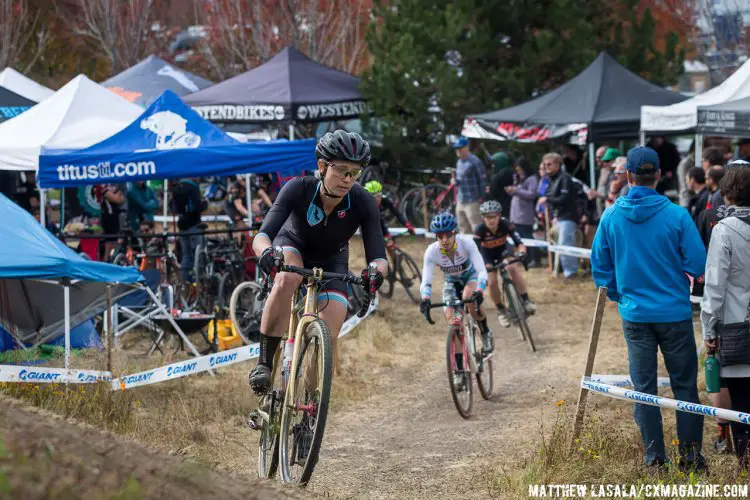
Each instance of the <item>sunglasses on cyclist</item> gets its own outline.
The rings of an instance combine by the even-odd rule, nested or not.
[[[348,170],[345,166],[335,165],[329,162],[324,163],[333,170],[335,174],[342,178],[350,178],[355,181],[360,178],[363,173],[363,169],[361,168],[354,170]]]

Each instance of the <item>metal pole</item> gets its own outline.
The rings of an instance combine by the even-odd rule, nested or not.
[[[46,195],[45,190],[40,188],[40,222],[42,226],[46,228]]]
[[[65,188],[61,188],[61,192],[60,215],[60,225],[59,223],[60,230],[64,229],[65,225]]]
[[[695,134],[695,167],[702,167],[703,143],[703,134]]]
[[[646,144],[646,135],[645,131],[641,130],[639,134],[639,145],[641,146],[645,146]]]
[[[64,330],[65,352],[64,356],[65,362],[65,369],[70,370],[70,331],[71,327],[70,322],[70,293],[69,286],[65,284],[64,289]]]
[[[249,173],[245,173],[246,195],[246,200],[248,212],[248,227],[252,227],[253,222],[252,203],[251,186],[250,188],[251,177]]]
[[[167,219],[168,215],[168,180],[165,179],[163,185],[163,214],[164,218],[163,225],[163,231],[166,232],[168,231],[168,223]]]
[[[589,145],[588,152],[590,180],[590,187],[595,190],[596,187],[596,182],[595,159],[595,146],[593,142],[590,142]]]
[[[112,360],[113,338],[113,321],[112,298],[112,294],[111,285],[108,285],[106,294],[107,298],[107,308],[106,310],[107,314],[106,319],[107,317],[105,336],[105,343],[107,350],[107,371],[112,372]]]
[[[295,138],[295,134],[294,125],[293,123],[289,125],[289,140],[294,140]]]

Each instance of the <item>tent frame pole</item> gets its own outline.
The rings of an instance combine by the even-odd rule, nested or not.
[[[295,130],[294,123],[291,123],[289,126],[289,140],[295,140]]]
[[[646,133],[644,130],[640,130],[639,135],[639,145],[641,146],[645,146],[646,144]]]
[[[245,174],[246,199],[248,214],[248,228],[251,229],[253,224],[252,197],[250,183],[251,181],[251,177],[249,173]]]
[[[70,371],[70,348],[71,340],[70,336],[71,332],[70,317],[70,289],[68,284],[65,284],[63,288],[64,304],[64,323],[65,345],[65,369]]]
[[[163,232],[166,233],[168,232],[168,220],[167,222],[168,214],[168,180],[165,179],[163,185],[163,213],[164,217],[163,224]]]
[[[594,190],[596,187],[596,175],[595,164],[596,166],[595,157],[595,145],[593,142],[589,142],[588,149],[589,170],[590,178],[590,187]]]
[[[703,146],[703,142],[704,138],[703,134],[696,133],[695,138],[695,167],[702,167]]]
[[[46,192],[44,188],[39,188],[40,192],[40,222],[42,227],[46,228]],[[38,186],[38,180],[37,183]]]

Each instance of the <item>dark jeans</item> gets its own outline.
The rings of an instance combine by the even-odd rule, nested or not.
[[[630,375],[636,391],[657,395],[657,347],[661,350],[668,373],[673,394],[677,400],[699,404],[697,381],[698,362],[692,320],[669,323],[633,323],[623,319],[623,329],[628,348]],[[663,462],[666,458],[661,412],[659,407],[641,404],[634,404],[634,418],[640,430],[646,451],[646,463]],[[676,415],[679,453],[688,463],[697,460],[701,451],[703,427],[703,416],[677,411]]]
[[[533,230],[533,225],[524,225],[516,224],[515,227],[517,231],[522,238],[530,239],[534,239]],[[529,262],[540,263],[540,249],[538,248],[529,246],[527,247]]]
[[[735,411],[746,413],[750,413],[750,378],[734,378],[724,377],[723,380],[728,388],[731,400],[731,409]],[[735,422],[731,422],[731,426],[734,445],[736,453],[740,460],[741,465],[748,468],[748,446],[750,443],[750,425]]]
[[[180,272],[181,278],[184,282],[188,282],[192,279],[195,253],[196,248],[198,247],[202,240],[202,235],[198,234],[191,234],[199,232],[198,227],[194,227],[181,232],[180,238],[181,256],[181,268]]]

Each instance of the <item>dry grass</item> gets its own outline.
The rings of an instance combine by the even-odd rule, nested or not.
[[[748,479],[747,471],[740,471],[735,456],[705,453],[711,474],[682,473],[674,464],[662,469],[643,465],[643,451],[639,434],[632,424],[630,413],[622,410],[601,413],[596,411],[588,416],[580,437],[571,448],[572,417],[563,404],[549,425],[540,424],[537,450],[530,455],[513,462],[512,466],[496,467],[486,480],[489,491],[493,497],[512,499],[529,498],[529,487],[533,485],[571,484],[600,485],[620,485],[673,484],[677,485],[705,483],[724,485],[747,484]],[[670,445],[668,449],[669,458],[674,461],[678,458],[677,444],[672,425],[665,425],[665,437]]]

